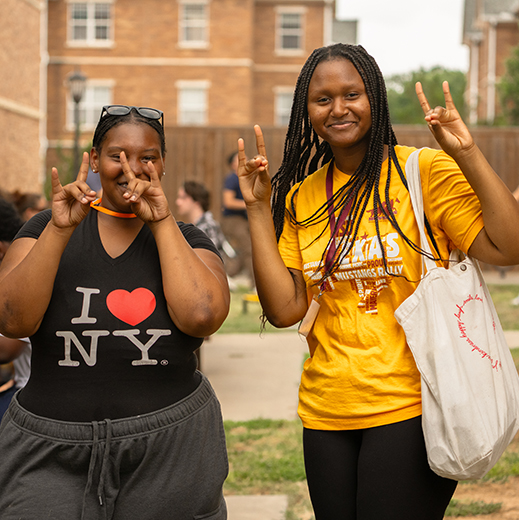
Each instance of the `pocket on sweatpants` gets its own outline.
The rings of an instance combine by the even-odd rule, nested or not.
[[[209,513],[193,516],[194,520],[227,520],[227,509],[225,499],[222,497],[221,501],[217,509]]]

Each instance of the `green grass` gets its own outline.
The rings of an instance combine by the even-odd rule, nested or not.
[[[243,313],[243,296],[248,292],[241,288],[231,293],[231,301],[229,314],[226,320],[219,330],[219,333],[258,333],[280,332],[293,330],[292,328],[282,329],[278,329],[267,323],[262,329],[262,322],[261,317],[262,313],[262,309],[260,304],[256,302],[249,302],[247,305],[247,312]]]
[[[239,489],[247,488],[252,489],[260,488],[269,483],[296,482],[306,479],[302,455],[301,428],[299,421],[292,421],[260,419],[246,422],[226,422],[225,426],[229,453],[233,455],[232,460],[232,466],[226,484],[229,490],[237,490],[236,484],[239,483]]]
[[[498,462],[482,480],[483,481],[489,481],[493,482],[506,481],[510,476],[519,476],[519,450],[518,452],[519,446],[515,445],[511,445],[507,451],[503,454]]]
[[[519,371],[519,348],[514,348],[510,350],[515,364]]]
[[[249,421],[225,421],[225,427],[230,467],[229,476],[225,483],[224,489],[225,495],[270,494],[283,494],[288,496],[288,507],[286,520],[313,520],[313,514],[306,483],[302,450],[302,427],[299,420],[290,421],[284,420],[257,419]],[[482,484],[489,482],[504,482],[510,476],[519,475],[519,435],[510,446],[497,464],[484,479],[476,482]],[[468,501],[453,499],[446,512],[446,516],[455,517],[486,515],[501,509],[502,503],[486,503],[482,501]]]
[[[482,501],[474,501],[468,502],[452,499],[446,511],[445,516],[450,517],[459,517],[483,515],[487,515],[500,510],[502,506],[502,503],[486,503]]]
[[[288,496],[287,519],[313,518],[312,510],[307,490],[302,450],[302,426],[299,420],[290,421],[284,420],[258,419],[244,422],[225,421],[226,436],[230,468],[229,475],[224,486],[224,494],[283,494]]]
[[[503,285],[493,284],[488,286],[502,326],[504,330],[519,330],[519,306],[512,305],[511,301],[519,295],[519,286],[515,285]]]

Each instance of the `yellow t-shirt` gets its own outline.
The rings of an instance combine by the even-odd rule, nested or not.
[[[371,196],[362,219],[354,246],[330,281],[329,288],[319,299],[320,311],[308,338],[310,357],[305,363],[300,386],[298,412],[306,428],[332,430],[368,428],[405,420],[421,415],[420,376],[402,330],[394,317],[394,311],[415,289],[421,274],[421,257],[407,244],[384,215],[379,216],[379,226],[389,271],[407,278],[391,276],[385,272],[373,217],[373,201]],[[479,201],[454,160],[442,151],[425,149],[420,153],[420,167],[425,211],[442,257],[446,259],[452,249],[459,248],[466,252],[484,225]],[[279,243],[279,250],[286,266],[302,271],[307,286],[309,301],[319,290],[318,280],[322,272],[317,270],[330,237],[330,231],[326,221],[306,227],[295,225],[287,215]],[[304,221],[326,202],[326,165],[295,186],[287,196],[287,214],[293,200],[297,222]],[[393,163],[389,195],[391,209],[403,233],[418,246],[420,241],[408,191],[402,182]],[[402,169],[414,148],[397,146],[395,150]],[[347,181],[348,177],[334,167],[333,180],[334,192]],[[386,201],[384,193],[388,160],[382,166],[380,181],[381,200]]]

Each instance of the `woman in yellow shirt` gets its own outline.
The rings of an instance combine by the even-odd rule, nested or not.
[[[299,412],[304,428],[304,448],[307,477],[316,519],[409,520],[441,520],[457,483],[440,477],[429,469],[421,427],[420,377],[403,332],[394,317],[394,311],[415,289],[420,278],[422,250],[402,167],[414,148],[398,145],[390,121],[385,84],[375,60],[360,46],[339,44],[315,50],[305,64],[297,81],[282,166],[270,182],[267,156],[260,127],[255,127],[258,155],[247,161],[243,141],[239,141],[240,164],[238,174],[249,217],[256,285],[266,317],[276,327],[287,327],[304,320],[311,357],[305,362],[300,389]],[[442,150],[422,150],[420,159],[424,206],[436,257],[446,260],[456,247],[485,262],[502,265],[519,263],[519,205],[478,149],[454,106],[447,83],[443,85],[446,107],[431,109],[419,83],[416,90],[428,125]]]

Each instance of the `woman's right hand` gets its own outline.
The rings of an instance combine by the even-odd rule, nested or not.
[[[52,224],[58,228],[74,228],[83,220],[90,210],[90,203],[96,199],[96,192],[90,188],[86,182],[89,169],[89,154],[85,152],[83,155],[82,161],[76,181],[64,186],[60,182],[57,169],[53,167],[51,175],[52,185],[52,196],[51,200],[52,208]]]
[[[247,206],[253,205],[258,202],[263,202],[267,201],[270,205],[271,184],[269,173],[267,154],[262,132],[260,126],[255,124],[254,129],[256,137],[256,145],[258,153],[254,158],[247,160],[245,153],[244,141],[241,137],[238,141],[238,151],[239,163],[237,172],[239,179],[241,192],[244,200]]]

